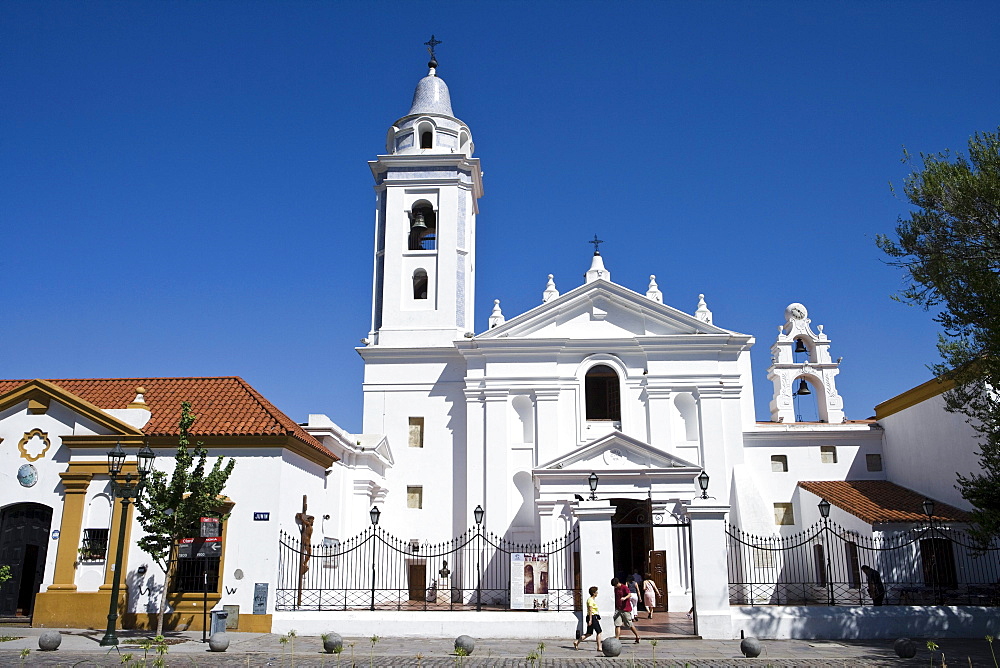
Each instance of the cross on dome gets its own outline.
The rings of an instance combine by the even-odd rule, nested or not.
[[[435,49],[436,46],[442,43],[440,40],[436,40],[435,36],[432,34],[430,40],[424,43],[428,47],[428,51],[430,55],[430,61],[427,66],[431,68],[435,68],[439,65],[436,60]]]
[[[595,233],[593,240],[587,242],[594,245],[595,247],[594,255],[600,255],[599,249],[599,245],[605,241],[599,239]]]

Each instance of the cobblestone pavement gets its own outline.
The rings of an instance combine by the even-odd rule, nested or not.
[[[304,636],[282,645],[280,636],[272,634],[230,633],[231,643],[227,653],[211,653],[200,641],[200,633],[171,633],[172,644],[166,657],[166,666],[272,667],[362,668],[369,667],[476,668],[626,666],[637,668],[720,668],[734,666],[845,668],[855,666],[887,666],[900,667],[940,665],[940,654],[925,650],[925,640],[916,641],[920,649],[915,659],[901,660],[894,655],[891,641],[763,641],[764,652],[758,659],[745,659],[739,653],[739,641],[689,640],[659,640],[655,648],[648,642],[625,644],[620,658],[598,656],[592,640],[575,652],[570,641],[563,639],[545,640],[540,661],[531,662],[528,655],[538,651],[539,641],[517,640],[478,640],[472,657],[455,656],[452,639],[380,638],[373,648],[369,638],[345,638],[344,652],[338,656],[323,653],[321,638]],[[124,655],[131,653],[134,659],[142,659],[142,650],[128,643],[145,636],[122,631],[120,650],[101,648],[98,643],[103,634],[95,631],[65,630],[59,651],[39,652],[36,638],[44,629],[0,628],[0,636],[24,636],[20,639],[0,642],[0,667],[37,666],[88,668],[120,666]],[[950,666],[996,667],[987,642],[982,639],[939,639]],[[30,649],[22,664],[21,650]],[[148,657],[150,666],[155,655]]]

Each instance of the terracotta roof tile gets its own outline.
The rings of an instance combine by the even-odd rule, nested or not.
[[[921,507],[926,496],[888,481],[865,480],[861,481],[799,481],[798,486],[826,500],[835,506],[871,524],[895,522],[924,522],[928,520]],[[941,521],[954,522],[968,522],[972,519],[968,513],[948,504],[935,500],[934,518]]]
[[[336,460],[335,456],[317,440],[304,431],[301,426],[278,409],[240,377],[190,377],[180,378],[51,379],[47,381],[103,409],[124,409],[135,399],[137,386],[146,389],[144,396],[152,417],[143,429],[144,434],[155,436],[177,436],[181,401],[190,401],[197,419],[191,429],[192,436],[267,436],[288,435]],[[29,380],[0,380],[0,395],[16,389]]]

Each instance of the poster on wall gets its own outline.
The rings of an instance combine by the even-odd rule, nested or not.
[[[518,553],[511,553],[511,575],[510,579],[511,595],[511,609],[548,610],[548,554]]]

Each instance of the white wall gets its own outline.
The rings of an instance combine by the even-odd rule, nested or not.
[[[971,472],[982,472],[976,452],[979,448],[975,433],[965,421],[964,415],[946,412],[941,394],[878,420],[885,430],[884,461],[889,479],[898,484],[967,511],[972,507],[954,487],[957,473],[967,475]]]

